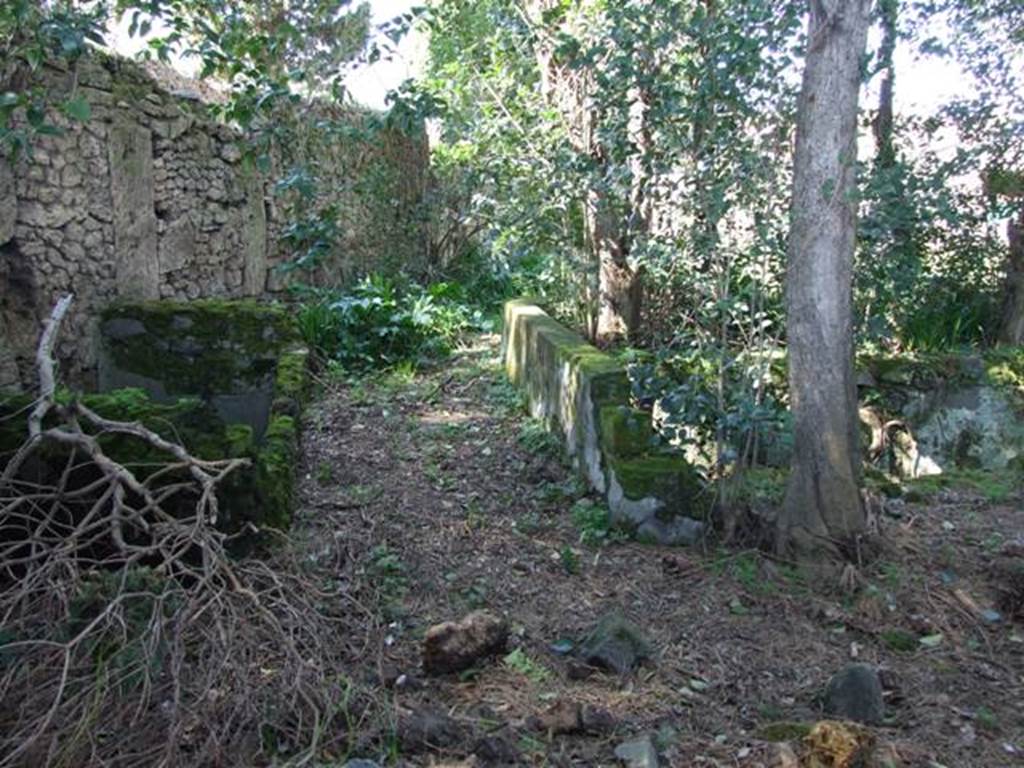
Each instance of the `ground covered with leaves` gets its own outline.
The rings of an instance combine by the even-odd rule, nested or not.
[[[775,740],[797,741],[821,717],[821,695],[830,677],[853,659],[880,667],[886,707],[884,723],[874,728],[876,764],[898,766],[1005,766],[1024,762],[1024,627],[1013,572],[1024,556],[1024,510],[1019,488],[925,488],[904,500],[889,501],[880,517],[882,553],[860,568],[852,588],[810,582],[800,569],[753,551],[666,549],[633,543],[610,531],[599,500],[588,497],[561,459],[558,443],[525,415],[520,397],[502,377],[495,337],[482,337],[443,366],[416,374],[378,374],[352,380],[324,380],[322,396],[307,414],[298,518],[292,531],[311,573],[353,606],[350,630],[340,637],[351,694],[348,735],[321,757],[334,765],[357,756],[392,765],[617,765],[616,745],[649,734],[665,766],[786,766]],[[423,673],[420,650],[428,627],[483,607],[508,619],[512,633],[507,651],[461,674],[429,677]],[[626,677],[590,669],[577,662],[573,649],[600,618],[617,611],[643,630],[651,659]]]

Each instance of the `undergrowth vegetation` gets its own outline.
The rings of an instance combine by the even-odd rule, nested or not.
[[[462,287],[451,282],[440,282],[424,287],[405,280],[396,280],[378,274],[367,277],[346,290],[326,289],[306,289],[297,314],[297,322],[303,339],[324,360],[348,371],[359,371],[410,364],[414,366],[447,356],[465,332],[489,330],[493,323],[480,308],[471,306]]]

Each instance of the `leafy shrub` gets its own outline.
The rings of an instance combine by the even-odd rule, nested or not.
[[[922,286],[921,294],[912,310],[908,311],[901,330],[902,342],[907,349],[921,351],[937,351],[969,346],[986,345],[991,341],[999,321],[999,301],[995,293],[978,290],[976,286],[955,284],[951,281],[937,280]]]
[[[553,459],[559,457],[562,452],[562,443],[559,437],[548,429],[543,421],[539,419],[529,419],[523,423],[517,436],[518,443],[524,450],[533,455],[542,456]]]
[[[596,503],[588,499],[581,499],[574,504],[572,510],[572,519],[579,532],[579,542],[584,545],[599,546],[609,541],[612,531],[611,521],[608,508],[603,504]]]
[[[487,325],[480,311],[468,308],[458,286],[448,283],[437,283],[425,288],[412,284],[401,284],[380,275],[372,275],[345,292],[318,292],[302,305],[297,318],[299,329],[305,341],[325,359],[334,361],[349,370],[362,370],[406,364],[415,364],[448,355],[462,333],[472,329],[484,329]]]
[[[784,375],[781,355],[769,349],[752,354],[695,343],[686,344],[683,338],[679,349],[659,351],[654,360],[634,363],[628,367],[634,399],[642,405],[656,405],[661,413],[656,427],[662,439],[673,446],[687,449],[688,455],[722,471],[733,465],[748,466],[759,461],[760,454],[770,449],[787,445],[791,437],[784,397]]]

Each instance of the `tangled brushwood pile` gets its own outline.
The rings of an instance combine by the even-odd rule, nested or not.
[[[44,329],[38,349],[40,393],[27,418],[27,439],[16,453],[0,459],[0,766],[154,766],[254,764],[254,756],[323,750],[325,732],[344,739],[356,703],[338,671],[344,600],[311,582],[283,544],[261,558],[229,556],[233,536],[217,530],[218,489],[247,459],[201,460],[143,425],[106,419],[76,400],[62,405],[57,398],[51,349],[71,297],[59,301]],[[116,461],[106,449],[112,439],[137,442],[145,463]]]

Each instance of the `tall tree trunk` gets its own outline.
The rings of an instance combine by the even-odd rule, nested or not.
[[[999,337],[1000,342],[1012,345],[1024,345],[1024,208],[1015,219],[1011,219],[1007,227],[1009,250],[1007,258],[1007,272],[1005,284],[1005,295]]]
[[[592,335],[596,340],[608,342],[626,338],[637,331],[641,318],[642,283],[638,271],[630,266],[628,258],[637,214],[631,210],[632,194],[628,200],[616,198],[607,191],[603,182],[608,161],[596,131],[603,117],[591,103],[595,83],[586,66],[580,69],[557,63],[554,53],[557,38],[547,33],[538,21],[539,36],[535,53],[541,76],[541,88],[546,97],[561,113],[574,149],[592,159],[596,169],[590,181],[584,202],[586,236],[592,264],[597,273],[596,305],[593,309],[596,319]],[[537,19],[543,12],[557,5],[556,0],[534,0],[530,6],[532,18]]]
[[[599,193],[592,191],[588,195],[588,215],[591,221],[592,245],[599,270],[599,296],[597,322],[595,336],[597,340],[607,342],[628,338],[639,327],[641,306],[641,282],[639,274],[628,263],[628,252],[624,238],[619,229],[620,221]]]
[[[879,8],[882,38],[879,50],[880,67],[882,71],[882,80],[880,85],[878,109],[872,125],[876,144],[876,162],[881,169],[890,168],[895,165],[896,155],[893,137],[894,111],[894,54],[897,41],[897,22],[899,7],[899,0],[879,0]]]
[[[778,549],[802,559],[825,553],[835,559],[849,540],[865,530],[866,519],[860,493],[861,476],[857,408],[853,362],[852,281],[856,226],[855,177],[858,95],[870,16],[871,0],[811,0],[808,45],[798,114],[787,274],[787,322],[790,397],[794,426],[794,449],[784,506],[778,521]]]

